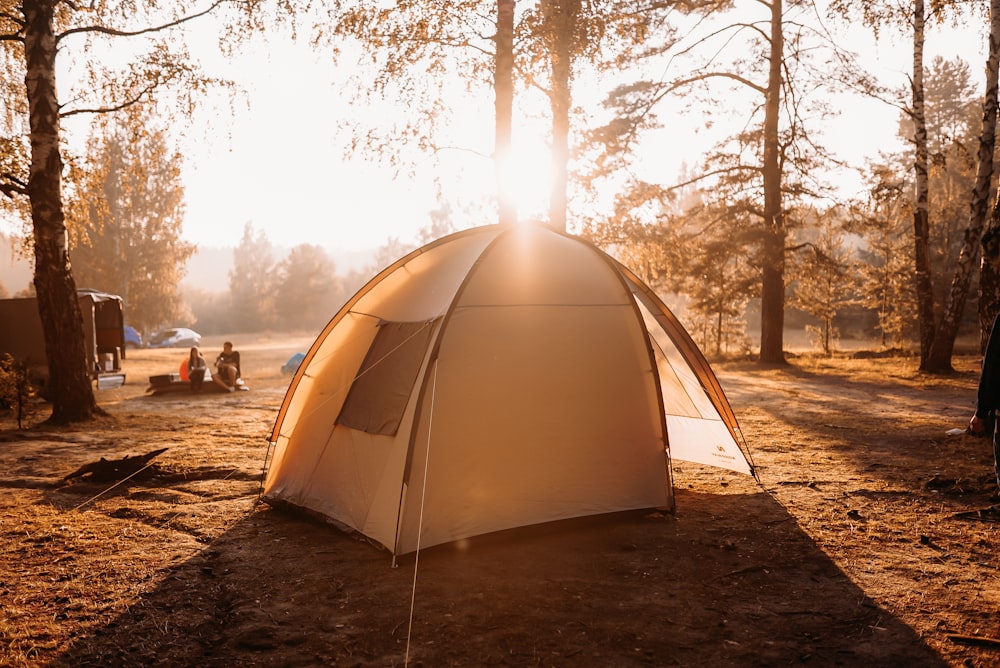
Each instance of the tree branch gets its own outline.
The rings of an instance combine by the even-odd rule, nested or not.
[[[26,196],[28,193],[27,184],[18,179],[12,175],[8,174],[4,174],[3,177],[7,182],[0,183],[0,192],[12,199],[17,195],[21,195]]]
[[[95,33],[119,37],[132,37],[159,32],[173,28],[211,13],[221,5],[231,0],[214,0],[210,6],[204,10],[157,26],[153,26],[133,31],[120,30],[100,25],[82,26],[70,29],[57,35],[56,39],[59,43],[63,38],[80,33]]]
[[[153,83],[148,86],[144,87],[130,98],[112,106],[89,108],[79,108],[60,113],[60,118],[67,118],[75,115],[89,113],[111,113],[119,111],[138,103],[144,97],[154,90],[159,87],[159,83]]]

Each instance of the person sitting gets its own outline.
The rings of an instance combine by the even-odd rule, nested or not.
[[[241,376],[240,359],[240,355],[238,351],[233,350],[233,344],[228,341],[224,342],[223,350],[218,356],[215,361],[217,372],[214,381],[222,385],[231,392],[236,389],[237,381]]]
[[[209,374],[207,363],[197,347],[191,347],[187,363],[187,373],[191,391],[196,393],[201,391],[202,385],[206,375]]]

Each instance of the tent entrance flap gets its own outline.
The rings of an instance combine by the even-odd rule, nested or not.
[[[352,384],[336,422],[340,424],[372,434],[395,435],[398,429],[415,383],[433,331],[433,321],[415,322],[390,322],[384,321],[379,323],[379,328]]]

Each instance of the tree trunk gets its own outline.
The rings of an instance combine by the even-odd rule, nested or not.
[[[996,136],[998,93],[998,64],[1000,60],[1000,0],[991,0],[991,23],[981,130],[979,146],[977,175],[970,203],[970,217],[948,299],[945,312],[939,325],[928,355],[924,371],[936,373],[952,371],[951,360],[958,331],[972,279],[973,268],[982,238],[989,210],[991,181],[994,170],[993,158]],[[986,311],[987,316],[996,313],[996,302],[992,301]],[[980,321],[981,331],[990,332],[991,320],[985,329]],[[985,313],[980,299],[980,317]]]
[[[766,363],[784,363],[783,344],[784,303],[785,296],[784,273],[786,231],[783,220],[779,136],[778,129],[782,83],[781,70],[783,55],[782,0],[774,0],[771,4],[771,21],[770,68],[765,111],[763,156],[764,218],[763,258],[761,302],[761,334],[760,361]]]
[[[517,223],[517,213],[511,188],[512,129],[513,77],[513,41],[515,0],[497,0],[497,19],[494,74],[495,102],[495,149],[494,160],[497,181],[498,221],[501,225]]]
[[[61,192],[62,163],[59,145],[59,112],[55,82],[56,41],[53,29],[53,11],[56,0],[24,0],[23,9],[26,22],[24,27],[25,79],[29,106],[31,158],[28,191],[32,217],[35,265],[34,282],[49,366],[48,394],[52,402],[53,411],[49,422],[59,424],[88,420],[98,412],[89,373],[89,362],[84,351],[82,316],[70,267]]]
[[[552,88],[550,102],[552,112],[551,185],[549,208],[549,225],[558,230],[565,231],[567,227],[567,197],[569,142],[571,95],[572,56],[574,45],[575,24],[579,13],[580,0],[551,0],[546,3],[549,10],[547,15],[552,42],[551,56],[552,78]]]
[[[929,193],[927,132],[924,105],[923,67],[925,16],[923,0],[914,0],[913,70],[912,77],[912,118],[914,125],[914,140],[915,156],[914,163],[915,197],[913,217],[914,227],[914,261],[920,347],[920,369],[925,370],[934,334],[934,307],[929,242],[928,191]]]

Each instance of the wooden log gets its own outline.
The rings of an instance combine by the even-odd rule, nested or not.
[[[77,478],[85,478],[90,481],[101,482],[119,481],[134,475],[148,465],[150,461],[167,450],[167,448],[163,448],[135,457],[126,455],[123,459],[109,460],[102,457],[100,460],[86,464],[67,476],[62,480],[67,481]]]
[[[949,634],[947,637],[949,641],[959,644],[972,645],[1000,649],[1000,638],[980,636],[970,636],[958,634]]]

